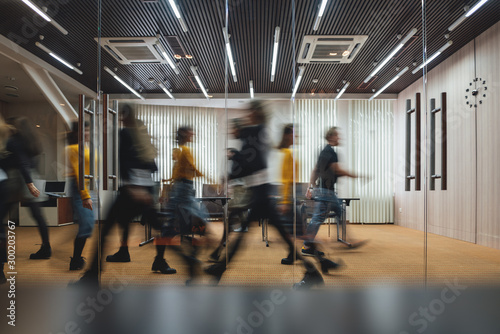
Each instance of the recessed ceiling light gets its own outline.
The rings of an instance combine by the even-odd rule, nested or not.
[[[176,54],[174,56],[175,59],[181,59],[182,57],[180,55]]]
[[[38,128],[40,128],[40,125],[38,124],[35,126]]]
[[[186,55],[184,56],[188,59],[192,59],[194,57],[191,55]]]
[[[64,107],[65,105],[66,104],[62,103],[59,105]]]
[[[349,50],[345,50],[342,54],[343,57],[345,57],[349,55],[350,53],[350,51]]]
[[[337,54],[337,52],[332,52],[328,54],[331,56],[336,56]]]

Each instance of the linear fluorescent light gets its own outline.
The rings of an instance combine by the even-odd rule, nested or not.
[[[110,69],[108,67],[104,66],[104,70],[108,72],[110,74],[119,82],[131,92],[142,100],[144,100],[146,99],[131,87],[127,84],[120,78]]]
[[[163,57],[167,62],[172,69],[173,69],[176,74],[180,74],[180,72],[176,65],[175,64],[170,58],[163,47],[159,40],[159,38],[157,35],[157,40],[156,44],[161,52]]]
[[[201,80],[197,72],[197,67],[193,66],[190,66],[191,70],[194,75],[197,82],[200,87],[200,88],[207,99],[209,99],[209,96],[201,81]]]
[[[489,0],[482,0],[479,2],[468,11],[467,12],[465,15],[467,17],[469,17],[475,12]]]
[[[426,62],[422,64],[413,70],[412,73],[415,74],[421,69],[432,61],[437,57],[445,50],[454,43],[451,41],[449,41],[443,46],[435,53],[430,57],[428,58]]]
[[[342,95],[348,87],[350,84],[350,82],[347,82],[341,90],[337,95],[334,100],[338,100]]]
[[[183,19],[180,14],[180,12],[175,1],[176,0],[169,0],[169,3],[176,17],[179,21],[184,32],[187,32],[188,30],[186,25]]]
[[[271,82],[274,82],[275,75],[277,63],[277,58],[279,45],[280,31],[280,27],[276,27],[275,29],[274,40],[274,44],[272,60],[271,80]]]
[[[466,13],[465,13],[451,25],[448,29],[450,32],[452,31],[459,25],[468,17],[469,17],[475,12],[489,0],[480,0],[476,5],[471,8],[466,10]],[[465,10],[467,8],[466,6]]]
[[[451,25],[448,29],[450,32],[452,31],[466,19],[466,13],[464,14]]]
[[[369,100],[372,100],[380,94],[386,89],[399,78],[410,68],[408,67],[406,67],[398,73],[395,77],[384,86],[375,93]]]
[[[55,27],[62,33],[67,36],[68,32],[68,31],[61,26],[51,18],[41,9],[36,5],[29,0],[22,0],[22,2],[23,2],[40,16]]]
[[[158,84],[163,91],[172,99],[175,100],[174,96],[171,93],[166,87],[163,83],[159,82],[158,83]]]
[[[237,79],[235,67],[232,53],[230,44],[229,42],[229,38],[230,36],[227,31],[227,28],[223,28],[223,32],[225,41],[226,49],[228,56],[228,60],[233,78],[234,82],[237,82]]]
[[[250,93],[251,99],[254,99],[254,93],[253,80],[250,80],[249,85],[250,89]]]
[[[302,79],[302,78],[305,68],[306,67],[302,66],[300,67],[299,68],[299,72],[294,89],[293,88],[292,97],[291,96],[292,100],[295,96],[297,90],[299,86]]]
[[[396,47],[375,69],[364,81],[364,83],[366,83],[376,75],[385,65],[388,61],[392,59],[395,54],[400,50],[417,31],[417,29],[413,28],[406,37],[399,42],[399,43]]]
[[[56,54],[54,53],[49,49],[40,43],[36,41],[35,45],[41,49],[60,62],[69,68],[81,75],[83,74],[82,71],[77,68],[73,66],[69,63]]]
[[[318,29],[321,18],[323,16],[326,5],[328,1],[329,0],[322,0],[322,2],[319,7],[318,15],[317,15],[315,23],[313,29],[315,31]]]

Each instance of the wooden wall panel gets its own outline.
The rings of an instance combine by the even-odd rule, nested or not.
[[[500,205],[500,177],[497,171],[500,165],[499,133],[500,117],[498,110],[500,103],[499,85],[500,67],[500,23],[498,23],[429,72],[427,90],[427,105],[430,111],[430,98],[436,98],[436,107],[441,105],[440,92],[447,92],[448,114],[448,190],[444,191],[440,190],[440,180],[436,180],[436,191],[430,191],[426,183],[428,231],[434,233],[495,248],[500,248]],[[422,80],[419,80],[399,94],[395,115],[395,222],[399,225],[420,230],[424,230],[425,214],[424,192],[415,192],[413,180],[411,192],[404,192],[405,122],[405,99],[411,98],[413,107],[415,92],[423,92]],[[466,104],[466,95],[471,95],[466,90],[475,77],[485,79],[488,90],[482,104],[477,103],[477,109]],[[436,123],[436,172],[440,174],[440,123],[439,119]],[[422,159],[429,171],[429,149],[422,146]],[[422,130],[429,139],[430,116],[426,116],[426,122],[422,126]],[[433,245],[428,245],[431,252]]]
[[[424,192],[427,191],[427,206],[428,232],[434,233],[474,243],[475,237],[475,208],[473,204],[475,189],[475,165],[474,160],[469,158],[475,156],[475,145],[474,112],[468,109],[465,103],[465,91],[468,87],[468,82],[474,79],[474,44],[471,42],[428,73],[427,94],[427,101],[424,101],[423,86],[422,79],[416,82],[399,94],[395,120],[395,158],[395,192],[396,224],[419,230],[424,230],[425,218]],[[448,190],[440,191],[440,180],[436,181],[436,191],[429,191],[429,159],[430,155],[429,142],[430,98],[436,98],[436,105],[441,106],[441,92],[447,92],[448,114]],[[415,94],[418,92],[422,93],[422,127],[421,131],[422,187],[422,191],[415,191],[415,184],[412,180],[411,192],[404,191],[405,133],[405,111],[406,99],[412,99],[412,107],[415,107]],[[439,159],[441,152],[440,147],[441,137],[438,130],[437,135],[436,155],[437,159],[436,170],[440,171]],[[414,146],[415,136],[412,132],[412,150]],[[412,152],[412,174],[414,170],[414,158]],[[426,116],[424,107],[427,102],[428,113]],[[441,122],[436,122],[438,129]]]
[[[448,164],[448,185],[447,190],[441,190],[441,180],[436,180],[436,190],[430,192],[428,183],[426,187],[428,196],[428,232],[470,242],[475,242],[475,178],[476,174],[475,165],[475,109],[467,106],[465,97],[469,84],[474,78],[474,42],[472,41],[443,62],[436,68],[428,73],[427,102],[428,114],[426,118],[427,138],[427,144],[424,153],[427,169],[427,181],[430,175],[430,98],[436,98],[436,107],[441,107],[441,92],[447,92],[447,113],[448,127],[447,134]],[[436,131],[436,172],[440,173],[441,169],[440,159],[441,155],[440,143],[444,139],[440,136],[440,131]],[[436,128],[440,129],[440,118],[438,113]]]
[[[500,145],[500,79],[500,24],[499,22],[476,39],[476,66],[477,76],[486,81],[487,90],[480,89],[483,85],[479,84],[480,99],[484,103],[478,104],[477,115],[477,192],[477,243],[486,246],[500,249]],[[486,93],[486,99],[481,96]]]
[[[394,122],[395,127],[394,129],[395,137],[394,146],[395,152],[394,157],[395,167],[394,171],[395,203],[395,211],[394,218],[395,224],[414,229],[424,231],[424,191],[415,191],[415,180],[411,181],[411,191],[405,191],[405,149],[406,127],[406,99],[411,99],[411,106],[415,108],[415,94],[423,92],[422,80],[418,80],[398,95],[398,99],[395,103]],[[415,146],[415,116],[412,115],[412,141],[411,145],[412,149],[411,159],[412,169],[412,175],[415,170],[414,148]],[[421,134],[423,139],[424,126],[422,122]],[[421,100],[423,104],[423,96]]]

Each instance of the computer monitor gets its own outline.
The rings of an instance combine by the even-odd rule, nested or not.
[[[46,181],[45,186],[45,192],[48,193],[63,193],[65,192],[65,188],[66,182],[64,181]]]

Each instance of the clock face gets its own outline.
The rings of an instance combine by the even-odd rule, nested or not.
[[[466,96],[465,94],[466,105],[470,108],[477,108],[477,104],[482,104],[486,96],[487,87],[486,85],[486,81],[481,78],[476,78],[471,82],[469,82],[469,87],[465,89]]]

